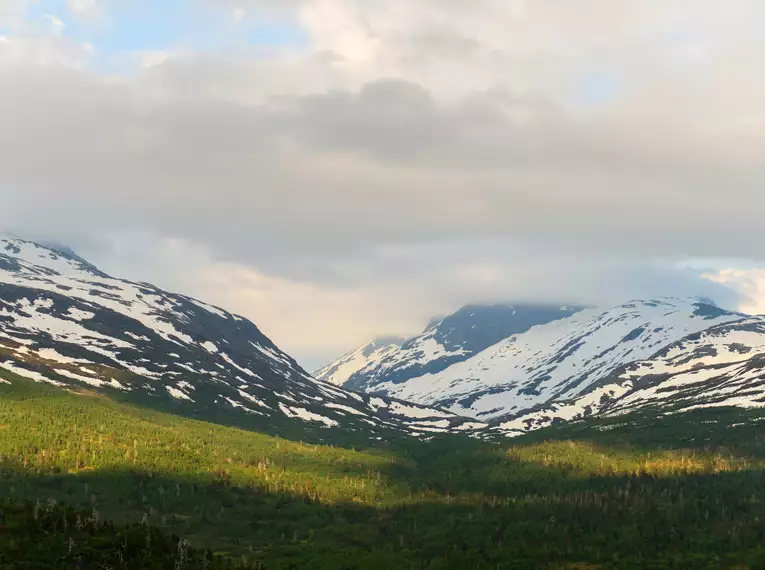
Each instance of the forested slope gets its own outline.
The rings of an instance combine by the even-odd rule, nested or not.
[[[269,569],[304,568],[684,568],[760,568],[765,562],[763,519],[765,515],[762,434],[763,421],[756,410],[706,410],[655,420],[646,415],[548,429],[508,442],[487,443],[447,434],[426,442],[406,438],[389,444],[387,450],[310,445],[164,414],[86,394],[73,394],[6,374],[10,384],[0,384],[1,500],[15,504],[67,506],[116,522],[114,537],[125,524],[154,525],[172,543],[174,533],[194,548],[209,548],[238,562]],[[0,553],[6,558],[19,556],[17,533],[36,533],[32,509],[6,518]]]

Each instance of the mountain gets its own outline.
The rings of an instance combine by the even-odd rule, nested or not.
[[[465,355],[481,343],[468,343],[456,333],[477,328],[464,326],[464,317],[472,317],[476,308],[469,307],[433,324],[421,335],[397,347],[389,345],[348,378],[344,386],[439,408],[487,422],[504,434],[514,435],[554,424],[598,415],[608,417],[652,408],[658,415],[709,407],[765,407],[765,318],[724,310],[707,300],[695,298],[659,298],[633,301],[606,309],[590,308],[513,333],[477,353]],[[358,366],[364,352],[355,351],[354,366]],[[415,375],[430,366],[433,371]],[[485,310],[500,314],[495,306]]]
[[[728,312],[702,300],[662,299],[585,312],[528,329],[430,377],[435,378],[483,358],[488,380],[506,378],[524,385],[525,396],[550,394],[554,401],[491,417],[515,440],[461,437],[451,433],[425,438],[391,436],[401,433],[434,433],[467,426],[447,413],[381,397],[356,394],[313,379],[247,320],[209,305],[144,284],[114,279],[70,254],[24,242],[5,241],[0,254],[0,568],[356,568],[360,570],[388,568],[765,568],[762,542],[765,410],[761,406],[764,319]],[[341,438],[343,428],[370,437],[360,446]],[[328,437],[323,444],[305,441],[304,435],[309,428]],[[220,423],[246,424],[259,429],[237,429]],[[513,386],[494,384],[512,396]]]
[[[683,402],[686,408],[716,405],[755,405],[763,395],[757,379],[762,373],[762,353],[765,346],[765,319],[724,310],[704,299],[661,298],[626,303],[607,309],[587,309],[565,319],[534,327],[524,333],[513,335],[467,360],[453,365],[438,373],[413,378],[402,384],[387,382],[376,386],[380,393],[426,405],[433,405],[499,425],[505,432],[514,433],[595,414],[621,413],[656,405],[665,411]]]
[[[505,433],[520,433],[562,421],[585,418],[590,416],[613,417],[636,412],[650,411],[655,415],[665,415],[710,408],[765,408],[765,319],[761,317],[750,317],[716,325],[671,344],[649,358],[617,367],[607,377],[571,398],[561,399],[553,404],[521,415],[498,426]]]
[[[374,366],[382,360],[396,351],[407,341],[403,338],[387,337],[375,340],[347,353],[339,359],[314,372],[314,378],[336,385],[341,386],[353,375],[363,369]]]
[[[346,388],[364,392],[377,393],[383,384],[402,384],[413,378],[430,373],[438,373],[455,363],[463,361],[492,345],[514,334],[525,332],[534,325],[549,322],[575,314],[580,308],[530,304],[508,305],[469,305],[446,317],[433,320],[421,334],[403,342],[397,340],[380,343],[371,343],[349,353],[334,363],[314,373],[318,379],[342,385]]]
[[[71,252],[16,239],[0,240],[0,369],[29,379],[77,391],[88,390],[197,418],[279,432],[298,428],[319,438],[331,427],[380,439],[391,431],[425,434],[478,426],[446,412],[373,396],[355,394],[323,382],[316,381],[247,319],[183,295],[169,293],[149,284],[113,278]]]

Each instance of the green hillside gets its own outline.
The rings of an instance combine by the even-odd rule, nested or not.
[[[12,384],[0,384],[0,560],[20,563],[26,557],[50,556],[49,568],[61,563],[73,541],[77,549],[100,548],[111,556],[108,564],[78,567],[143,568],[150,559],[159,568],[215,568],[204,548],[253,568],[398,569],[601,568],[765,568],[765,496],[763,420],[757,412],[709,410],[658,420],[642,417],[548,429],[517,440],[489,443],[452,436],[427,441],[390,441],[376,449],[313,445],[183,418],[106,399],[94,393],[73,394],[3,374]],[[152,528],[168,557],[144,549],[128,561],[120,549],[128,536],[144,536]],[[61,524],[64,508],[70,515],[113,521],[92,530]],[[46,549],[23,548],[45,536]]]

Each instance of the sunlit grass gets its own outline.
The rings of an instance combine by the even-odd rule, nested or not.
[[[230,484],[276,492],[308,494],[318,501],[329,504],[346,500],[372,505],[379,504],[391,494],[379,471],[401,460],[391,453],[379,451],[357,451],[334,447],[295,442],[242,430],[180,418],[103,399],[94,401],[86,396],[54,392],[44,387],[32,387],[26,397],[10,399],[1,397],[14,389],[4,384],[0,389],[0,425],[4,425],[0,442],[0,457],[36,474],[78,473],[129,469],[137,472],[178,476],[198,484],[225,481]]]
[[[672,477],[695,474],[712,474],[764,468],[765,462],[755,459],[722,455],[718,452],[707,452],[690,449],[643,451],[607,448],[587,441],[570,441],[550,441],[542,443],[515,446],[508,451],[508,456],[515,460],[532,463],[567,474],[583,476],[591,475],[608,476],[622,475],[627,476],[637,476]]]

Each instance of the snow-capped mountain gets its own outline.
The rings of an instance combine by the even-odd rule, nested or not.
[[[399,349],[406,339],[393,337],[388,337],[375,340],[349,352],[336,361],[314,372],[314,377],[341,387],[353,375],[359,371],[368,367],[372,367]]]
[[[349,353],[334,363],[316,372],[316,377],[355,390],[373,393],[381,392],[381,385],[402,385],[411,379],[425,374],[441,372],[451,365],[465,360],[500,341],[514,334],[525,332],[535,325],[568,317],[577,312],[580,308],[543,305],[520,304],[516,305],[473,305],[464,307],[449,316],[433,320],[423,333],[404,342],[372,343]]]
[[[0,382],[8,382],[14,375],[76,391],[91,390],[150,405],[160,405],[198,417],[230,421],[234,418],[260,421],[265,425],[301,420],[313,427],[338,427],[370,431],[392,429],[422,433],[475,428],[479,425],[438,410],[377,397],[352,393],[327,383],[316,381],[247,319],[183,295],[169,293],[151,285],[112,278],[74,254],[15,239],[0,239]]]
[[[683,375],[673,390],[683,389],[683,397],[697,405],[701,402],[687,390],[688,374],[694,375],[693,366],[706,366],[712,376],[729,363],[747,361],[750,370],[758,365],[755,356],[765,344],[765,337],[760,337],[764,322],[760,318],[723,310],[710,302],[699,299],[662,298],[653,300],[629,302],[606,310],[586,309],[568,318],[530,328],[527,332],[511,336],[476,355],[435,374],[426,374],[403,383],[385,382],[376,386],[377,392],[426,405],[436,405],[457,413],[503,425],[508,430],[546,425],[557,419],[567,420],[600,411],[634,408],[663,400],[670,394],[661,386],[649,391],[659,376]],[[615,401],[627,398],[619,406]],[[750,371],[746,379],[757,373]]]
[[[551,405],[522,414],[498,425],[504,433],[515,434],[546,426],[555,422],[582,419],[591,415],[614,416],[647,409],[657,414],[672,414],[703,408],[724,407],[757,408],[765,407],[765,317],[751,317],[717,325],[671,344],[650,358],[620,366],[605,378],[571,399],[558,401]]]

